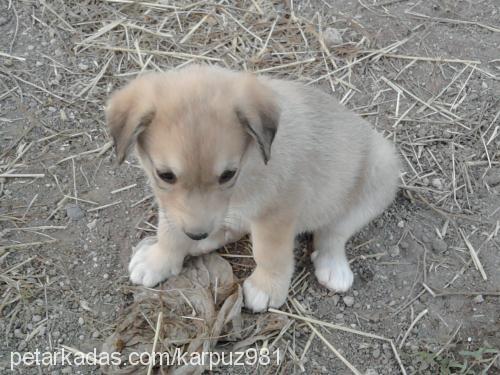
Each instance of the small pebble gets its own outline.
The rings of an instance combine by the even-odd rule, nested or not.
[[[399,228],[404,228],[404,224],[405,225],[403,220],[400,220],[397,225]]]
[[[389,253],[391,257],[396,257],[400,255],[400,250],[398,245],[394,245],[389,248]]]
[[[441,179],[439,178],[434,178],[433,180],[432,178],[431,184],[433,187],[439,190],[442,190],[443,188],[443,183]]]
[[[79,317],[78,322],[79,325],[83,325],[84,323],[84,319],[81,317]]]
[[[435,238],[432,242],[432,247],[435,251],[440,253],[446,251],[448,247],[447,244],[444,240],[437,238]]]
[[[380,351],[379,349],[375,349],[372,354],[373,357],[375,358],[379,358],[380,356]]]
[[[84,216],[84,212],[78,205],[74,204],[70,204],[66,205],[66,213],[69,218],[76,221],[82,219]]]
[[[17,338],[24,339],[25,337],[25,336],[20,329],[15,329],[14,332],[14,336]]]
[[[101,334],[97,331],[95,331],[92,333],[92,337],[94,338],[98,338],[100,335]]]
[[[495,186],[500,184],[500,173],[496,172],[498,173],[492,173],[488,175],[485,179],[486,183],[491,187]]]
[[[88,230],[92,230],[96,227],[97,221],[97,219],[94,219],[94,220],[88,223],[87,226],[90,229]]]
[[[477,295],[477,296],[473,298],[473,302],[477,304],[479,304],[485,301],[484,300],[484,299],[482,295]]]
[[[42,319],[40,315],[33,315],[32,319],[34,323],[41,321],[41,319]]]
[[[324,31],[323,36],[325,44],[329,47],[335,46],[343,43],[342,35],[341,34],[338,29],[333,28],[329,27]]]
[[[354,302],[354,297],[350,296],[344,296],[343,299],[344,304],[348,307],[349,307],[353,306]]]
[[[482,84],[481,83],[483,89],[487,89],[488,87],[487,83],[483,81]]]

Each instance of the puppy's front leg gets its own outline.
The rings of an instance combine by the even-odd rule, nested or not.
[[[169,224],[167,219],[164,213],[160,212],[159,224],[156,238],[147,238],[141,241],[129,264],[129,268],[130,278],[133,283],[143,285],[147,287],[152,287],[171,276],[179,274],[182,268],[184,258],[189,252],[192,245],[190,240],[181,231]]]
[[[293,252],[295,231],[295,216],[286,211],[278,215],[267,216],[251,223],[251,233],[253,249],[253,254],[256,264],[256,268],[252,274],[243,284],[246,307],[256,312],[264,311],[269,307],[280,307],[286,300],[294,268]]]

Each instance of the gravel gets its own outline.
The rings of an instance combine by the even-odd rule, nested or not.
[[[354,297],[350,296],[344,296],[343,299],[344,304],[348,307],[352,307],[354,304]]]
[[[444,240],[437,238],[433,240],[432,241],[432,249],[439,253],[446,251],[448,249],[448,245],[447,244]]]
[[[477,304],[479,304],[483,302],[484,302],[484,297],[481,295],[477,295],[477,296],[473,298],[473,302]]]
[[[66,210],[66,215],[72,220],[77,221],[82,219],[85,215],[84,211],[77,205],[75,204],[69,204],[65,206]]]

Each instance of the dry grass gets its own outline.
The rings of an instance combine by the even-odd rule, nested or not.
[[[456,247],[456,252],[468,254],[471,259],[444,288],[449,286],[473,265],[484,279],[488,277],[481,263],[481,249],[498,235],[499,224],[486,216],[482,222],[483,229],[491,234],[479,247],[473,245],[467,222],[474,209],[469,198],[479,186],[487,185],[487,173],[500,164],[496,140],[498,136],[498,99],[487,102],[479,114],[471,113],[467,103],[471,79],[481,77],[500,79],[493,71],[472,56],[466,59],[437,56],[418,56],[409,44],[425,34],[425,25],[416,29],[407,36],[379,45],[374,35],[360,22],[341,13],[325,18],[321,13],[302,12],[300,5],[292,1],[185,1],[165,2],[124,0],[86,1],[41,1],[44,18],[33,20],[44,25],[65,30],[73,37],[66,55],[87,59],[88,66],[74,66],[66,59],[46,56],[53,69],[50,82],[42,80],[27,70],[11,70],[1,67],[0,98],[16,94],[16,98],[23,109],[24,86],[31,87],[30,97],[40,103],[52,103],[60,109],[60,121],[64,123],[71,107],[96,112],[98,127],[81,132],[48,130],[48,136],[25,143],[25,138],[35,127],[50,129],[26,111],[30,126],[0,154],[0,194],[11,179],[24,179],[28,184],[39,178],[50,177],[59,186],[56,169],[71,163],[73,187],[71,194],[60,188],[60,200],[48,210],[48,221],[70,201],[90,207],[86,211],[103,211],[123,202],[113,195],[137,187],[134,183],[114,190],[108,203],[100,204],[78,198],[75,174],[81,170],[80,162],[84,159],[99,160],[109,155],[111,143],[107,142],[89,150],[69,155],[61,160],[53,160],[43,152],[70,139],[104,133],[102,107],[110,91],[137,75],[149,70],[162,71],[195,63],[219,64],[232,69],[247,70],[323,86],[346,105],[364,116],[389,138],[398,143],[405,165],[405,172],[401,178],[401,187],[409,199],[430,208],[446,220],[446,227],[435,229],[440,237],[453,230],[463,239],[463,244]],[[275,334],[273,345],[286,347],[286,363],[278,371],[285,372],[292,368],[303,368],[302,362],[313,338],[320,337],[330,350],[336,350],[317,328],[325,323],[305,316],[293,296],[304,290],[305,272],[296,277],[290,292],[290,301],[281,313],[297,319]],[[10,310],[4,318],[14,321],[22,299],[43,292],[42,284],[31,283],[19,272],[31,259],[2,271],[0,312]],[[54,228],[44,226],[30,231],[31,239],[6,240],[0,247],[0,257],[5,258],[12,252],[57,241],[45,232]],[[249,245],[246,241],[226,256],[238,273],[244,274],[251,267]],[[305,321],[312,333],[301,356],[289,343],[295,325]],[[497,27],[480,23],[432,17],[408,9],[407,15],[421,20],[479,27],[494,33],[500,32]],[[38,198],[36,194],[22,211],[0,216],[0,222],[4,221],[16,228],[27,230],[25,218]],[[408,73],[412,67],[431,72],[439,83],[439,90],[429,90]],[[426,292],[433,293],[433,297],[446,295],[446,290],[437,294],[425,283],[395,311],[395,315],[410,307],[415,300]],[[22,159],[42,146],[42,151],[35,158],[43,161],[47,170],[34,170]],[[427,310],[423,310],[409,325],[398,345],[400,349],[418,321],[425,318]],[[476,144],[478,151],[465,157],[458,154],[464,142]],[[144,217],[138,225],[141,234],[154,231],[154,225]],[[385,7],[359,3],[376,14],[390,15]],[[21,63],[26,59],[4,51],[0,56]],[[353,373],[360,373],[345,357],[334,352]],[[394,342],[390,340],[400,370],[405,371]],[[331,40],[331,29],[339,30],[342,41]],[[129,206],[134,207],[152,199],[147,196]],[[424,257],[424,270],[431,268],[434,261],[429,265]],[[486,117],[496,106],[497,112],[492,118]],[[366,332],[367,337],[389,340]],[[159,329],[157,325],[154,338],[156,345]]]

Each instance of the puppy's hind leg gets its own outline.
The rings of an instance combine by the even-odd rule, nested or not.
[[[349,238],[371,221],[375,217],[382,212],[386,205],[382,204],[380,200],[369,200],[376,197],[366,197],[336,222],[326,226],[314,232],[314,244],[315,250],[311,256],[313,262],[315,267],[315,273],[319,282],[326,287],[334,291],[341,292],[345,292],[352,286],[353,280],[353,275],[348,262],[345,251],[345,245]]]
[[[311,256],[315,269],[315,274],[319,282],[324,286],[333,291],[342,292],[346,291],[352,286],[353,280],[353,274],[350,268],[345,252],[345,244],[350,236],[345,234],[339,233],[333,224],[314,231],[314,246],[315,250]]]
[[[362,185],[359,192],[351,206],[345,214],[334,222],[319,229],[314,232],[314,239],[315,251],[312,255],[312,260],[314,264],[316,277],[321,284],[332,290],[340,292],[347,291],[353,284],[353,274],[350,268],[345,252],[345,244],[349,238],[382,212],[390,203],[393,199],[397,188],[397,182],[399,174],[399,162],[390,143],[378,135],[373,140],[373,145],[368,159],[370,163],[360,181]]]
[[[328,225],[317,230],[313,233],[314,245],[315,250],[311,256],[315,269],[315,273],[319,283],[331,290],[339,292],[345,292],[352,286],[353,280],[353,275],[345,251],[345,245],[349,238],[370,221],[376,215],[370,215],[362,203],[353,208],[337,222]]]

